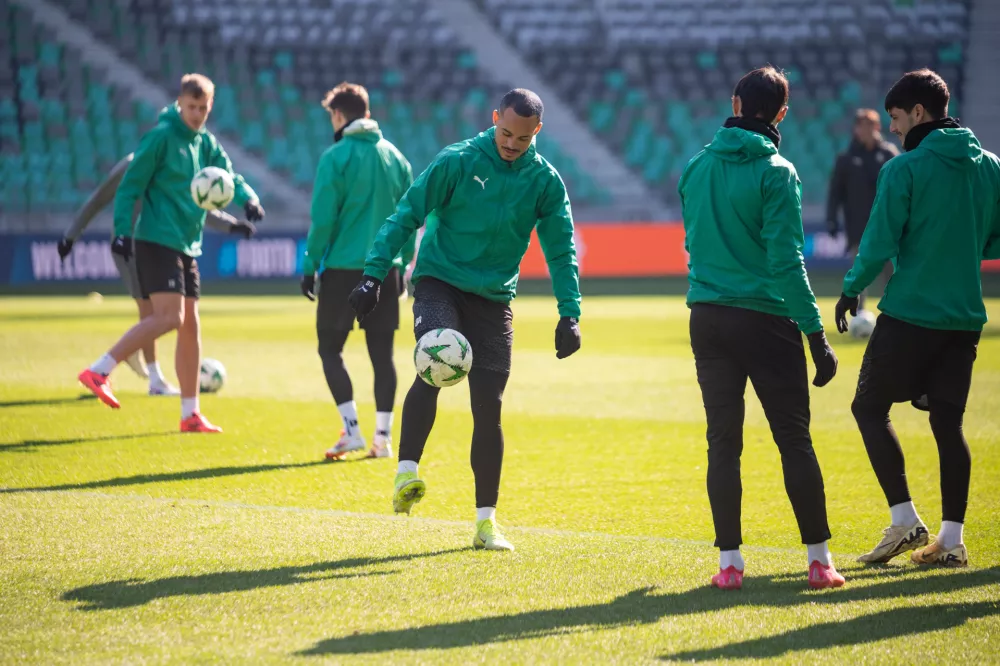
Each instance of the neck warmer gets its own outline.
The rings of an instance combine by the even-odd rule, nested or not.
[[[904,150],[908,152],[916,148],[927,135],[932,131],[937,129],[952,128],[960,128],[961,126],[957,119],[946,117],[941,119],[920,124],[915,126],[906,134],[903,144]]]
[[[762,135],[770,139],[777,149],[780,145],[781,135],[776,127],[758,118],[731,117],[726,120],[724,124],[725,128],[735,127]]]

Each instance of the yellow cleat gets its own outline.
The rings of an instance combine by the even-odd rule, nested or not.
[[[948,567],[959,568],[968,567],[968,553],[964,544],[960,544],[953,548],[948,550],[943,549],[937,541],[923,548],[914,551],[910,558],[913,563],[920,565],[938,565]]]
[[[502,534],[494,519],[485,519],[476,522],[476,533],[473,542],[474,548],[498,551],[514,551],[514,547]]]
[[[410,472],[404,472],[396,475],[394,484],[395,488],[393,496],[393,506],[395,513],[405,513],[409,515],[413,505],[417,503],[422,499],[426,492],[426,484],[417,477],[416,473]]]

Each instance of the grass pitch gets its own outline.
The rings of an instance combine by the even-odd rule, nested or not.
[[[341,429],[315,353],[313,306],[300,297],[208,297],[201,306],[205,354],[225,363],[230,379],[221,394],[202,397],[205,414],[227,430],[223,436],[178,435],[178,400],[144,396],[142,382],[120,367],[114,378],[124,408],[116,413],[84,395],[74,376],[134,321],[134,305],[125,298],[0,298],[0,663],[246,663],[597,662],[706,661],[763,658],[798,663],[930,661],[952,663],[997,663],[1000,609],[1000,327],[992,324],[983,335],[966,426],[975,459],[966,538],[973,566],[961,571],[920,570],[901,559],[887,566],[862,568],[852,560],[879,539],[888,514],[849,410],[863,345],[833,334],[841,371],[830,387],[813,390],[813,434],[826,482],[835,560],[849,583],[839,591],[811,592],[806,589],[805,556],[783,488],[779,460],[758,402],[749,394],[743,472],[747,580],[739,593],[723,593],[705,586],[717,563],[705,486],[704,420],[687,335],[687,312],[680,298],[589,298],[584,305],[582,352],[557,362],[551,344],[557,314],[551,298],[524,298],[515,303],[515,362],[505,401],[506,458],[498,517],[518,550],[512,555],[472,551],[473,489],[468,460],[471,426],[465,385],[442,392],[439,415],[420,470],[429,491],[410,519],[390,516],[395,460],[324,462],[321,455]],[[924,414],[901,405],[892,413],[907,455],[908,475],[918,509],[934,532],[941,518],[936,451]],[[346,351],[366,436],[372,432],[371,373],[360,334],[354,335]],[[410,381],[412,339],[407,318],[398,337],[399,404]],[[159,344],[162,365],[172,368],[172,335]]]

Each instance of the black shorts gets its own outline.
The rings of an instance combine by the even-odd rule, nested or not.
[[[182,294],[187,298],[198,299],[200,295],[200,275],[196,259],[176,250],[158,244],[135,239],[133,260],[137,271],[142,299],[148,299],[151,294],[168,292]]]
[[[459,331],[468,339],[473,353],[473,369],[480,368],[509,375],[511,368],[513,341],[513,313],[507,304],[491,301],[480,296],[464,292],[440,280],[424,277],[415,285],[413,298],[414,332],[417,340],[429,331],[441,328],[448,328]]]
[[[883,314],[878,317],[876,326],[869,341],[862,363],[855,400],[880,405],[917,400],[926,394],[929,402],[944,402],[965,410],[970,389],[973,367],[981,334],[977,331],[956,331],[924,328]]]
[[[356,316],[347,299],[353,290],[363,278],[363,270],[326,269],[321,273],[318,296],[317,317],[317,331],[351,331],[354,327]],[[380,296],[377,306],[360,324],[360,328],[368,331],[383,332],[394,331],[399,328],[400,273],[394,267],[386,277],[380,289]]]

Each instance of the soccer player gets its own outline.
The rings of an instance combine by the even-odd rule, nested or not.
[[[786,491],[791,502],[803,543],[807,545],[810,587],[839,587],[845,581],[834,568],[827,543],[829,536],[823,479],[810,436],[810,397],[802,333],[806,335],[816,370],[814,386],[825,386],[836,374],[837,360],[825,337],[820,315],[804,266],[801,185],[793,165],[778,154],[781,137],[776,127],[788,113],[789,81],[771,66],[750,71],[736,84],[732,99],[733,114],[717,132],[711,144],[691,159],[678,182],[689,257],[690,337],[707,420],[708,460],[707,484],[720,558],[720,572],[711,578],[711,585],[724,589],[740,589],[743,577],[740,458],[743,449],[744,395],[748,378],[759,398],[780,453]]]
[[[884,140],[881,134],[881,119],[874,109],[860,109],[856,112],[851,144],[846,151],[838,156],[830,182],[827,211],[828,229],[831,235],[836,235],[840,229],[839,214],[842,209],[847,240],[847,251],[852,258],[856,255],[874,201],[878,174],[883,164],[898,154],[898,149],[892,144]],[[891,266],[887,265],[885,273],[885,282],[891,274]],[[865,294],[860,295],[860,308],[864,308]]]
[[[213,105],[214,84],[202,74],[186,74],[182,79],[177,102],[164,110],[157,125],[144,135],[119,187],[114,206],[115,235],[111,250],[128,261],[133,255],[133,239],[129,237],[135,205],[141,198],[142,210],[134,230],[134,251],[142,297],[151,299],[153,314],[140,320],[110,350],[77,378],[103,402],[113,408],[121,407],[109,386],[108,375],[127,356],[171,330],[178,330],[175,366],[180,385],[182,410],[181,432],[222,432],[199,413],[200,332],[197,304],[200,293],[200,280],[196,257],[200,255],[205,213],[190,196],[190,183],[195,173],[205,166],[218,166],[233,174],[230,160],[214,136],[204,126]],[[235,199],[243,204],[248,221],[262,220],[264,213],[254,192],[238,174],[234,174]]]
[[[971,472],[971,455],[963,433],[963,420],[981,331],[987,319],[981,289],[981,260],[1000,258],[1000,159],[982,148],[973,133],[948,115],[949,91],[945,81],[934,72],[924,69],[907,73],[891,87],[884,102],[891,119],[890,130],[900,138],[905,152],[885,165],[880,173],[876,199],[853,266],[844,281],[843,294],[836,308],[838,330],[847,331],[847,312],[856,315],[859,295],[890,259],[896,268],[878,308],[882,311],[864,356],[852,409],[874,470],[890,508],[891,522],[878,546],[858,559],[862,562],[885,562],[910,549],[913,563],[965,567],[969,558],[962,536]],[[889,417],[892,403],[914,400],[925,395],[930,424],[939,451],[943,520],[936,540],[928,545],[928,530],[915,509],[907,484],[903,453]]]
[[[75,242],[99,212],[113,200],[123,176],[134,156],[132,152],[115,165],[104,180],[91,195],[77,213],[71,226],[56,247],[61,259],[65,260],[72,251]],[[136,374],[149,380],[149,395],[179,396],[181,391],[168,383],[163,375],[156,357],[156,341],[154,340],[140,350],[130,355],[125,361]],[[142,297],[137,272],[133,264],[120,255],[112,252],[112,257],[129,294],[136,302],[141,319],[152,314],[151,300]],[[249,239],[255,231],[252,223],[242,222],[222,211],[210,211],[206,218],[206,225],[225,233],[238,233]]]
[[[473,546],[493,550],[513,550],[513,546],[501,533],[495,521],[503,454],[501,404],[511,367],[514,317],[508,303],[515,297],[520,263],[528,247],[531,231],[536,229],[550,272],[560,317],[555,334],[556,358],[566,358],[580,349],[580,294],[571,205],[562,180],[556,170],[535,150],[535,137],[542,128],[543,103],[534,92],[516,88],[505,94],[493,116],[494,126],[472,138],[446,147],[406,192],[393,215],[383,225],[366,260],[363,279],[350,295],[350,303],[362,321],[377,307],[383,282],[396,256],[431,212],[435,213],[424,234],[413,274],[414,337],[439,328],[457,329],[470,341],[474,361],[468,379],[474,428],[471,445],[471,464],[475,480],[477,520]],[[418,475],[418,465],[435,419],[439,390],[416,376],[403,404],[398,470],[392,504],[396,513],[407,513],[426,493],[426,484]]]
[[[378,232],[412,182],[412,170],[407,160],[392,143],[383,138],[377,122],[370,118],[368,91],[361,85],[344,82],[329,91],[322,103],[329,113],[334,131],[334,143],[320,158],[313,191],[310,226],[301,285],[304,296],[316,300],[316,272],[320,270],[316,326],[324,374],[343,421],[343,435],[325,455],[332,460],[342,458],[349,452],[364,449],[366,444],[360,430],[352,383],[341,354],[356,317],[348,301],[351,290],[362,279],[366,256]],[[410,239],[393,262],[383,288],[383,298],[362,324],[374,373],[376,428],[369,457],[390,457],[392,420],[397,381],[393,357],[394,335],[399,326],[399,303],[401,276],[414,254],[414,238]]]

